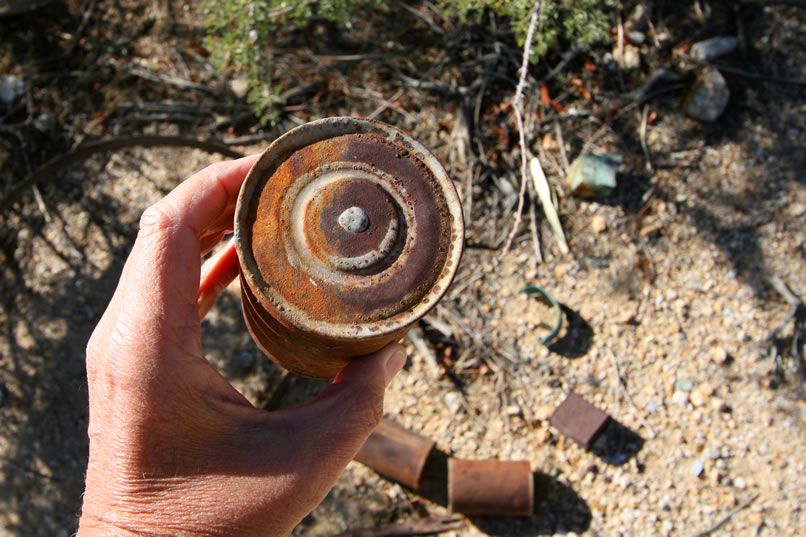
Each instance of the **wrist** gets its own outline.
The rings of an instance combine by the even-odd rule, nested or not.
[[[98,537],[102,536],[115,537],[141,537],[146,534],[125,529],[116,525],[95,519],[86,515],[82,515],[79,521],[79,527],[75,537]]]
[[[194,480],[167,478],[163,481],[127,479],[125,487],[107,482],[102,485],[90,486],[92,481],[88,475],[88,485],[85,493],[77,537],[188,537],[241,535],[243,529],[235,522],[239,517],[239,513],[223,506],[210,507],[216,505],[215,499],[222,497],[222,492],[206,479]]]
[[[144,484],[139,486],[138,493],[125,492],[114,486],[86,487],[77,537],[174,537],[193,537],[201,534],[190,531],[181,523],[192,520],[185,511],[186,506],[176,505],[168,498],[154,499],[160,495],[157,488]]]
[[[154,520],[149,520],[148,524],[140,523],[134,526],[122,521],[107,519],[103,519],[85,514],[82,515],[79,521],[79,527],[75,537],[198,537],[209,533],[191,531],[185,528],[178,528],[175,521],[161,525]]]

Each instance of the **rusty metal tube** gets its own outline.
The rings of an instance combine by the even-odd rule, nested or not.
[[[428,312],[446,292],[461,260],[464,232],[461,204],[452,182],[436,158],[405,132],[380,122],[354,118],[328,118],[296,127],[273,142],[251,168],[239,194],[235,218],[235,242],[239,260],[245,323],[259,347],[274,360],[293,373],[316,378],[332,378],[353,357],[367,354],[403,337],[411,325]]]
[[[356,456],[355,460],[367,465],[382,475],[414,489],[418,489],[425,464],[435,445],[434,441],[411,431],[390,420],[384,419],[372,433]]]
[[[474,516],[529,516],[533,513],[534,491],[534,482],[529,463],[524,461],[476,460],[450,459],[448,465],[448,497],[449,509],[453,512]]]

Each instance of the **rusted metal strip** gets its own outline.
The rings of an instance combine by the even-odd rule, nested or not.
[[[610,418],[606,413],[593,405],[574,392],[570,392],[565,400],[554,412],[550,418],[550,423],[562,433],[571,438],[584,447],[588,449],[602,431]]]

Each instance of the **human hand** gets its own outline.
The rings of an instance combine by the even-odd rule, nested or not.
[[[256,409],[203,357],[199,322],[239,270],[234,246],[230,244],[201,268],[201,258],[231,230],[238,191],[255,156],[213,165],[191,177],[141,216],[140,230],[112,300],[91,337],[86,351],[90,406],[90,450],[79,536],[102,535],[240,535],[284,536],[319,503],[380,420],[385,386],[403,365],[406,356],[401,346],[393,343],[375,354],[353,360],[316,399],[301,407],[275,412]]]

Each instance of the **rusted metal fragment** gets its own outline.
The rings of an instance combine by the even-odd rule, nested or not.
[[[570,392],[564,401],[554,412],[550,418],[549,422],[561,432],[586,448],[589,448],[596,438],[600,434],[610,418],[606,413],[588,402],[576,393]]]
[[[473,516],[529,516],[533,513],[534,493],[534,480],[528,461],[471,460],[450,459],[448,465],[448,502],[450,511]]]
[[[410,326],[436,304],[454,277],[462,253],[463,233],[462,209],[453,184],[435,157],[405,133],[381,122],[351,118],[330,118],[300,126],[274,141],[254,165],[242,187],[236,210],[235,239],[241,270],[245,320],[258,345],[279,364],[295,373],[318,378],[331,378],[353,357],[370,353],[403,336]]]
[[[414,489],[419,487],[424,466],[435,445],[434,441],[411,431],[390,420],[383,420],[372,433],[356,456],[356,460],[372,468],[381,474]]]

